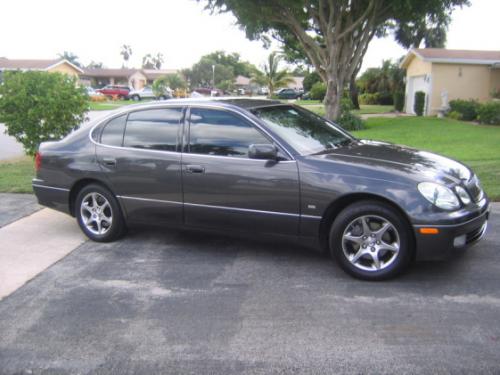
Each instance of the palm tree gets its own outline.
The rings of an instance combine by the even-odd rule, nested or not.
[[[280,70],[279,65],[282,59],[282,57],[275,52],[272,52],[268,57],[267,63],[263,65],[264,72],[260,72],[260,71],[253,76],[252,81],[258,84],[263,86],[267,86],[269,92],[268,96],[270,97],[273,93],[275,89],[287,86],[288,84],[293,82],[293,79],[290,75],[286,69]]]
[[[120,54],[122,55],[124,62],[124,66],[126,66],[132,54],[132,50],[130,45],[123,44],[125,45],[122,45]]]

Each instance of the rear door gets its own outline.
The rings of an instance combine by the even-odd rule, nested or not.
[[[185,223],[189,225],[220,229],[294,235],[298,234],[299,214],[299,194],[298,171],[296,162],[283,154],[283,160],[276,161],[249,159],[247,147],[251,144],[274,143],[271,139],[245,118],[231,111],[211,108],[191,107],[182,161],[183,192]]]
[[[125,208],[129,219],[133,221],[182,224],[182,197],[180,140],[183,111],[183,107],[170,107],[138,110],[112,120],[103,128],[100,137],[100,141],[96,148],[99,163],[114,192],[118,196]]]

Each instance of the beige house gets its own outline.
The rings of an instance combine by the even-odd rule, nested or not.
[[[150,85],[158,78],[170,74],[177,73],[177,70],[167,69],[154,70],[152,69],[132,69],[124,68],[118,69],[96,68],[84,69],[84,71],[81,75],[81,81],[85,84],[94,87],[102,87],[108,84],[123,84],[135,89],[141,89],[145,86]]]
[[[58,72],[77,77],[84,72],[83,70],[75,65],[64,59],[52,59],[48,60],[28,59],[8,59],[0,56],[0,74],[4,71],[26,71],[33,70],[37,71]]]
[[[454,50],[426,48],[424,49],[413,49],[408,52],[401,64],[402,68],[406,69],[406,87],[405,112],[414,113],[413,107],[415,92],[422,91],[426,93],[425,115],[435,115],[442,107],[444,102],[455,99],[475,99],[481,101],[487,101],[492,99],[492,93],[500,89],[500,51]]]

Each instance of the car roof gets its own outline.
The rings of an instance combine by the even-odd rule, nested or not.
[[[228,107],[236,107],[249,110],[251,109],[269,106],[280,105],[285,104],[279,100],[275,100],[252,98],[230,97],[208,97],[206,98],[196,98],[174,99],[170,99],[163,101],[151,102],[140,104],[129,105],[121,108],[127,111],[130,110],[142,108],[151,108],[164,106],[165,104],[172,105],[179,105],[183,106],[190,105],[204,105],[208,104],[221,107],[221,108]]]

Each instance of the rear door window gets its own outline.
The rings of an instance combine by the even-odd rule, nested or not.
[[[124,132],[126,120],[127,115],[122,115],[111,120],[107,123],[102,131],[101,135],[100,142],[105,145],[116,146],[122,146]]]
[[[180,127],[183,114],[182,108],[164,108],[160,109],[143,110],[130,113],[128,117],[126,127],[123,146],[127,147],[152,150],[171,151],[179,151],[179,145]]]

